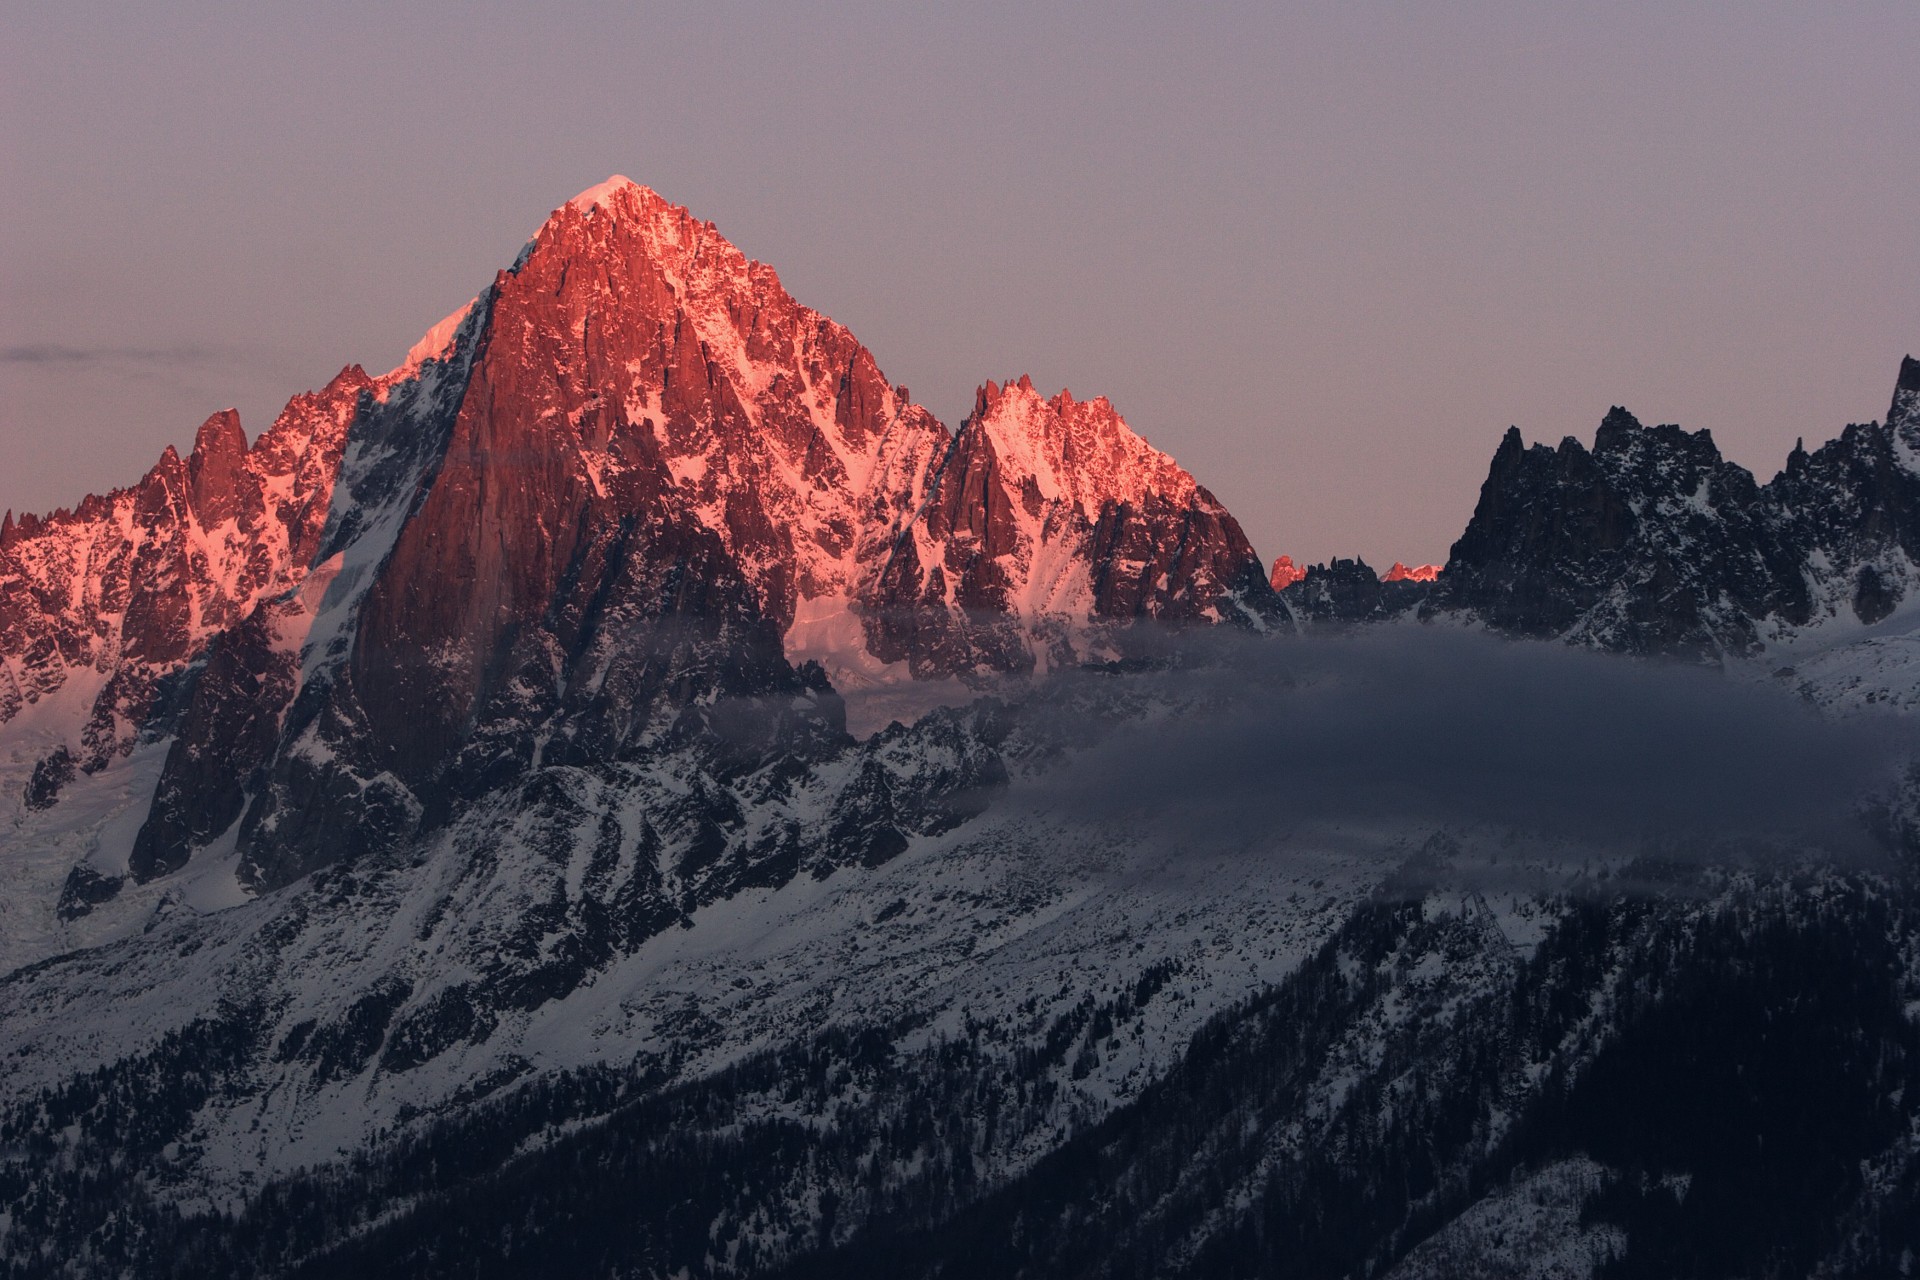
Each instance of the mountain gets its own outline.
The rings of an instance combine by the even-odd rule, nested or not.
[[[1811,454],[1796,446],[1784,470],[1766,485],[1720,455],[1709,434],[1668,425],[1648,428],[1617,406],[1601,424],[1591,450],[1569,437],[1556,446],[1526,445],[1516,428],[1500,443],[1470,523],[1453,550],[1425,611],[1466,617],[1513,634],[1556,637],[1615,651],[1716,661],[1757,655],[1806,633],[1881,622],[1910,595],[1920,573],[1920,361],[1904,359],[1885,422],[1852,426]]]
[[[1888,423],[1851,428],[1764,487],[1690,434],[1612,414],[1592,448],[1502,442],[1472,522],[1437,577],[1338,559],[1279,584],[1214,497],[1101,401],[990,381],[952,432],[883,378],[871,353],[686,211],[617,178],[560,206],[510,267],[379,378],[350,368],[249,445],[229,414],[136,486],[0,533],[0,1045],[0,1275],[1227,1276],[1895,1274],[1920,1243],[1920,790],[1874,710],[1920,704],[1905,623],[1920,367],[1908,360]],[[1585,652],[1708,657],[1735,676]]]
[[[563,204],[496,282],[379,380],[350,369],[318,396],[298,399],[250,454],[231,413],[214,420],[186,465],[169,456],[139,489],[83,504],[79,514],[9,525],[0,570],[32,587],[8,592],[0,720],[23,716],[83,665],[106,682],[74,744],[53,723],[32,793],[50,803],[73,764],[92,773],[147,729],[173,736],[152,809],[123,867],[108,853],[69,883],[66,910],[90,910],[122,873],[151,880],[234,829],[247,886],[282,885],[321,865],[403,840],[535,764],[623,758],[690,731],[684,711],[704,698],[737,706],[823,692],[827,675],[848,688],[1022,673],[1116,655],[1126,623],[1285,625],[1253,551],[1230,514],[1174,462],[1135,435],[1106,400],[1042,399],[1027,380],[982,387],[974,413],[952,434],[881,375],[870,353],[844,329],[791,299],[771,269],[747,259],[709,224],[618,177]],[[780,712],[754,733],[839,734],[838,712]],[[106,568],[82,600],[67,585],[94,563]],[[320,581],[296,600],[287,594],[311,571]],[[184,675],[163,709],[159,685]]]

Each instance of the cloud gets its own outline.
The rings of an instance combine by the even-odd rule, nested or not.
[[[13,345],[0,349],[0,364],[57,366],[127,364],[168,365],[182,366],[211,364],[226,357],[218,348],[190,344],[161,348],[110,346],[76,346],[54,343]]]
[[[1735,849],[1762,856],[1813,851],[1858,858],[1873,849],[1859,818],[1863,797],[1888,792],[1905,761],[1920,756],[1920,731],[1896,716],[1828,719],[1788,692],[1745,671],[1724,673],[1436,628],[1407,626],[1343,637],[1220,644],[1205,663],[1151,678],[1184,712],[1146,727],[1122,727],[1037,784],[1032,802],[1090,819],[1154,825],[1174,839],[1239,848],[1329,829],[1400,833],[1467,828],[1526,833],[1539,845],[1720,857]]]

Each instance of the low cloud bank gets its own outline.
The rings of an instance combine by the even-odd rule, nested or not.
[[[1732,847],[1866,857],[1876,852],[1859,815],[1866,799],[1889,794],[1906,762],[1920,756],[1920,725],[1892,716],[1825,718],[1787,690],[1753,677],[1425,627],[1385,630],[1348,637],[1218,644],[1202,664],[1161,676],[1172,699],[1196,708],[1147,727],[1122,729],[1039,782],[1032,799],[1088,818],[1156,824],[1183,839],[1243,843],[1251,836],[1339,825],[1504,828],[1587,847],[1727,850]]]

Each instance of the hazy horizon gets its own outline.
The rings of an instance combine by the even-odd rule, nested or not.
[[[9,444],[0,507],[41,512],[129,482],[229,404],[256,437],[286,400],[352,363],[391,368],[427,327],[486,284],[557,204],[615,171],[653,187],[777,269],[794,296],[851,328],[894,381],[955,427],[987,378],[1103,396],[1228,504],[1264,558],[1440,561],[1465,524],[1497,440],[1513,424],[1530,440],[1587,439],[1610,405],[1700,430],[1765,481],[1802,435],[1810,445],[1884,413],[1901,356],[1920,347],[1920,180],[1903,161],[1920,105],[1908,51],[1920,45],[1920,11],[1909,5],[1537,8],[1505,2],[1432,13],[1374,7],[1218,5],[1201,12],[976,4],[924,15],[877,5],[653,6],[340,8],[271,14],[231,5],[9,10],[0,224],[0,426]]]

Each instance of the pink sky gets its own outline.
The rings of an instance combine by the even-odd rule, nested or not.
[[[654,5],[13,6],[0,63],[0,508],[43,510],[133,479],[213,410],[235,404],[252,436],[292,393],[320,385],[347,361],[389,368],[435,320],[486,284],[555,204],[617,170],[690,207],[872,347],[886,373],[954,425],[982,380],[1030,373],[1038,387],[1104,395],[1234,509],[1265,558],[1441,561],[1469,515],[1489,455],[1510,422],[1532,439],[1588,436],[1609,405],[1712,432],[1730,456],[1768,478],[1792,444],[1883,413],[1901,354],[1920,349],[1919,5],[1883,4],[1090,6]]]

